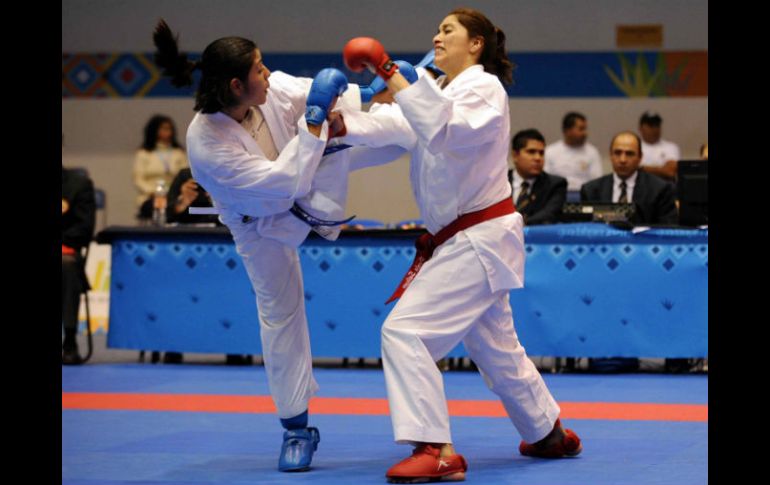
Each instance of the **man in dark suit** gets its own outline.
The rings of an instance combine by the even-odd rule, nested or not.
[[[621,132],[612,139],[610,147],[610,155],[613,173],[588,182],[581,187],[581,201],[590,202],[635,203],[636,211],[633,222],[637,224],[676,224],[678,217],[672,185],[655,175],[639,170],[642,158],[642,144],[638,136],[631,132]],[[589,369],[596,372],[633,372],[639,369],[639,358],[613,357],[611,358],[589,358]]]
[[[614,137],[610,146],[610,156],[613,169],[613,173],[588,182],[581,187],[581,202],[633,202],[636,210],[633,222],[637,224],[676,224],[678,219],[673,186],[660,178],[638,169],[642,158],[641,141],[637,135],[631,132],[622,132]]]
[[[518,132],[514,137],[512,143],[512,154],[515,168],[507,173],[512,186],[513,192],[512,196],[518,212],[523,216],[526,225],[556,223],[566,199],[567,182],[565,178],[548,174],[543,171],[544,162],[545,142],[543,135],[535,129],[529,129]]]
[[[82,363],[76,340],[80,294],[87,282],[81,250],[90,243],[94,233],[96,206],[93,182],[82,172],[66,169],[62,165],[62,214],[61,218],[62,230],[62,318],[65,336],[63,341],[62,364],[75,365]]]

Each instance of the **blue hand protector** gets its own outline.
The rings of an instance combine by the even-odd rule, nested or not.
[[[378,75],[368,86],[360,86],[361,97],[361,101],[365,103],[371,101],[373,96],[383,91],[387,86],[385,81]],[[402,60],[398,60],[394,62],[398,67],[398,71],[405,77],[410,84],[416,82],[418,78],[417,72],[413,66],[407,62]]]
[[[422,68],[430,69],[436,72],[438,76],[444,75],[444,72],[437,67],[434,63],[435,55],[435,50],[431,49],[418,64],[415,65],[415,68],[424,67]]]
[[[311,85],[310,91],[307,98],[305,118],[309,125],[320,125],[327,118],[329,106],[336,97],[340,96],[347,90],[348,84],[346,76],[339,70],[332,68],[325,68],[316,75]]]

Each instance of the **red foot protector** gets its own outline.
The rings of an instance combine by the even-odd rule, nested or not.
[[[387,471],[386,476],[391,483],[419,483],[431,481],[461,481],[465,479],[465,471],[467,471],[467,463],[462,455],[457,454],[446,457],[441,457],[439,448],[429,444],[423,444],[415,448],[412,455],[393,466]]]

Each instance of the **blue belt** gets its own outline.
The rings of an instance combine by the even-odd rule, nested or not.
[[[356,217],[355,215],[343,220],[337,221],[332,221],[316,218],[305,211],[295,203],[288,211],[311,227],[322,226],[335,226],[348,223]],[[241,221],[244,224],[248,223],[257,218],[243,214]]]
[[[330,221],[317,218],[309,214],[295,203],[289,211],[295,216],[312,227],[321,226],[335,226],[347,223],[354,219],[355,215],[343,220],[337,221]]]
[[[324,156],[349,148],[351,148],[351,145],[343,144],[340,144],[332,146],[327,146],[324,151],[322,156]]]

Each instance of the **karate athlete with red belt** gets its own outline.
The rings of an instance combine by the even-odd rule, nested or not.
[[[398,104],[373,106],[369,113],[346,113],[344,143],[373,147],[397,145],[411,151],[411,183],[422,217],[430,234],[419,238],[417,260],[391,299],[401,297],[382,327],[382,355],[395,441],[416,446],[412,455],[388,469],[387,480],[400,483],[465,480],[466,460],[454,450],[442,377],[436,363],[461,341],[492,391],[499,396],[509,417],[523,439],[519,449],[523,455],[553,458],[578,455],[582,449],[579,437],[559,424],[560,409],[516,336],[509,299],[509,290],[523,287],[525,259],[522,216],[515,212],[506,175],[509,133],[508,97],[500,80],[510,82],[512,67],[505,52],[505,35],[480,12],[470,9],[455,9],[441,23],[434,39],[435,65],[446,74],[436,80],[424,74],[412,84],[402,77],[379,42],[370,38],[353,38],[344,48],[345,63],[353,72],[369,68],[385,79]]]

